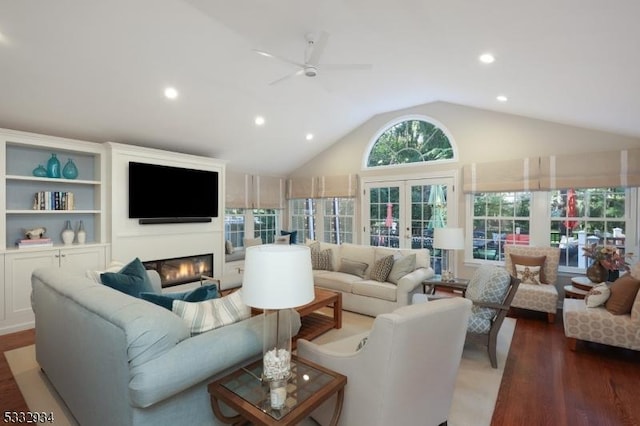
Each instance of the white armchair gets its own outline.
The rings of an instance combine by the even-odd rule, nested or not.
[[[297,352],[299,356],[348,376],[342,413],[340,420],[341,425],[402,426],[446,424],[449,413],[472,305],[471,301],[463,298],[448,298],[398,308],[393,313],[377,315],[365,345],[359,351],[355,342],[352,353],[339,353],[302,339],[297,341]],[[312,417],[323,426],[329,424],[335,403],[333,398],[313,412]]]

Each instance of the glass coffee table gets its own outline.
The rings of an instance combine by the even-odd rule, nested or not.
[[[277,410],[271,408],[268,383],[261,381],[262,369],[262,363],[261,359],[235,371],[222,378],[215,381],[208,385],[212,408],[216,417],[221,421],[230,424],[240,423],[244,420],[256,425],[295,425],[307,417],[310,413],[333,395],[337,395],[336,404],[331,424],[337,425],[342,408],[345,387],[347,380],[346,376],[332,371],[316,364],[293,355],[291,364],[292,368],[292,374],[287,384],[287,394],[284,408]],[[225,415],[220,408],[220,401],[237,412],[237,416],[230,417]]]

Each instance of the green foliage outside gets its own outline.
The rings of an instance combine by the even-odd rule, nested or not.
[[[386,130],[375,143],[369,155],[367,166],[373,167],[448,159],[453,158],[453,150],[449,140],[442,130],[431,123],[420,120],[409,120],[397,124]]]

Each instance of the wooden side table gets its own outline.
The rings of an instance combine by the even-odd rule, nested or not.
[[[564,286],[565,296],[567,298],[580,299],[584,299],[590,290],[597,284],[592,282],[587,277],[583,276],[571,277],[572,284]]]
[[[296,425],[332,396],[337,393],[336,404],[330,425],[337,425],[341,413],[344,396],[344,389],[348,377],[293,355],[292,360],[292,377],[288,380],[286,401],[284,408],[277,410],[271,408],[268,384],[260,380],[262,373],[262,359],[252,363],[229,374],[209,384],[208,389],[214,415],[221,421],[228,424],[242,424],[249,422],[254,425]],[[237,416],[229,417],[224,414],[220,407],[220,401],[237,412]]]
[[[461,291],[464,298],[469,282],[469,279],[454,278],[454,281],[442,281],[440,276],[436,276],[422,281],[423,291],[424,294],[427,294],[426,287],[428,286],[430,287],[429,294],[435,294],[436,288],[445,288],[453,290]]]

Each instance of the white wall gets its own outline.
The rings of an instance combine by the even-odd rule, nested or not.
[[[214,275],[222,275],[224,259],[224,204],[225,162],[215,159],[108,142],[107,144],[110,163],[107,168],[110,173],[108,180],[110,186],[108,190],[111,221],[111,227],[108,231],[110,235],[112,259],[126,262],[138,256],[142,261],[195,255],[214,252]],[[214,171],[219,172],[218,193],[219,216],[208,223],[155,224],[151,225],[140,225],[137,219],[128,219],[128,165],[130,161]],[[180,202],[179,188],[167,188],[168,202]]]

